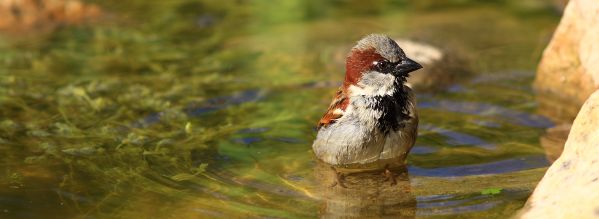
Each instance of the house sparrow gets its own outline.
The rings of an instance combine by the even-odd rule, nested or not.
[[[406,156],[416,141],[418,120],[415,97],[411,88],[405,85],[408,74],[423,67],[419,64],[408,58],[396,42],[387,36],[378,34],[372,34],[361,39],[351,50],[346,59],[346,71],[344,83],[338,90],[327,111],[318,123],[318,133],[312,147],[317,158],[330,165],[337,174],[337,181],[332,186],[338,185],[345,187],[342,182],[345,173],[379,170],[384,170],[383,174],[395,184],[395,180],[390,168],[404,166]]]

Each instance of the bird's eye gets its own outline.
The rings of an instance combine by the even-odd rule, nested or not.
[[[373,62],[373,66],[376,70],[380,71],[384,71],[385,70],[389,67],[390,63],[388,60],[378,60]]]

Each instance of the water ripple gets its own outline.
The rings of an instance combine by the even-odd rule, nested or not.
[[[430,124],[424,124],[419,127],[425,130],[431,131],[444,136],[448,138],[444,142],[450,145],[472,145],[486,149],[491,150],[496,149],[496,145],[489,143],[482,139],[475,136],[446,129],[439,127],[434,126]]]
[[[495,105],[486,103],[469,102],[465,102],[446,100],[434,100],[436,101],[419,102],[418,107],[422,109],[437,109],[445,111],[455,112],[467,114],[472,114],[484,116],[496,116],[505,119],[510,122],[519,125],[537,128],[547,128],[553,126],[553,123],[547,118],[542,116],[509,109]]]
[[[498,161],[494,162],[477,164],[445,167],[428,169],[429,168],[423,168],[412,165],[408,167],[410,174],[416,176],[429,176],[444,177],[467,176],[474,175],[497,174],[520,171],[530,169],[545,167],[549,165],[549,164],[544,155],[531,155],[533,156],[528,156]]]

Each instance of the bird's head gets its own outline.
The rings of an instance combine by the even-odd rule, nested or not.
[[[346,73],[344,86],[356,85],[362,80],[363,76],[370,73],[382,74],[386,77],[377,77],[385,80],[390,78],[405,81],[410,73],[423,67],[420,64],[408,58],[404,52],[394,40],[385,35],[379,34],[371,34],[361,39],[351,50],[346,60]]]

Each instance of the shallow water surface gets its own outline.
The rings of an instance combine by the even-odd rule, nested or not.
[[[0,136],[0,218],[196,218],[201,217],[288,218],[352,216],[359,217],[450,217],[479,218],[508,217],[522,206],[549,164],[538,139],[553,122],[539,114],[532,89],[535,65],[558,20],[550,7],[536,1],[493,1],[486,3],[455,1],[441,5],[395,1],[377,1],[370,3],[359,1],[288,1],[277,3],[266,1],[241,1],[221,2],[181,0],[160,2],[130,1],[120,4],[112,1],[96,1],[106,14],[100,21],[81,25],[59,27],[52,31],[2,35],[0,39]],[[315,161],[311,149],[316,122],[325,110],[343,75],[343,59],[353,42],[371,32],[382,32],[398,38],[407,38],[433,44],[464,61],[457,72],[445,72],[456,76],[456,81],[440,81],[435,90],[417,90],[420,125],[417,143],[408,159],[408,172],[400,176],[398,186],[390,187],[378,174],[370,175],[366,184],[351,184],[349,189],[330,188],[330,170]]]

